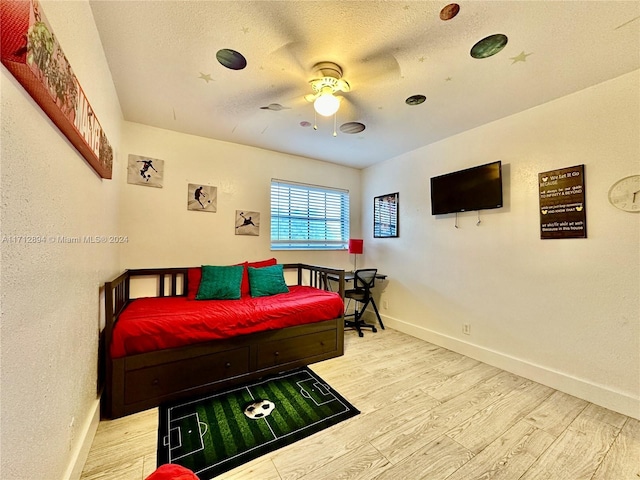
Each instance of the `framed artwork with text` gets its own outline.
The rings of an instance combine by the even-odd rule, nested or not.
[[[539,187],[540,222],[540,235],[542,239],[587,238],[586,220],[585,185],[585,169],[583,164],[570,167],[539,173],[538,177]]]

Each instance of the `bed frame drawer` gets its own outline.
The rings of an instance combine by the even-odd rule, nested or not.
[[[264,368],[287,363],[302,358],[309,358],[317,355],[321,355],[331,351],[335,351],[337,347],[337,339],[336,330],[328,330],[306,335],[273,341],[257,345],[257,368]]]
[[[157,366],[128,371],[125,376],[125,404],[131,404],[149,399],[160,398],[177,390],[185,390],[249,372],[249,347],[246,347],[182,360]]]
[[[100,338],[100,354],[99,387],[104,385],[101,404],[101,417],[113,419],[155,407],[161,404],[206,395],[286,370],[297,368],[339,356],[344,354],[344,316],[342,312],[334,319],[301,324],[222,339],[114,358],[110,355],[114,329],[121,314],[134,299],[131,294],[131,280],[143,278],[156,280],[156,290],[152,297],[185,296],[188,291],[188,268],[146,268],[125,271],[112,280],[105,283],[105,325]],[[289,278],[292,285],[305,285],[319,289],[336,291],[344,301],[344,270],[299,263],[293,263],[282,266],[290,274],[297,274],[297,279]]]

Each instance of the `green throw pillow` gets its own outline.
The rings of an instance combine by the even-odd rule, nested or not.
[[[278,264],[271,266],[258,268],[248,267],[250,291],[252,297],[260,297],[289,292],[289,290],[284,279],[283,268],[283,264]]]
[[[203,265],[201,282],[196,297],[197,300],[227,299],[238,299],[242,296],[240,288],[244,269],[244,265],[230,266],[213,266]]]

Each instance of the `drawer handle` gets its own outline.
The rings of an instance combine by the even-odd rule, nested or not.
[[[225,365],[225,369],[226,367],[227,369],[231,367],[231,363],[229,362],[228,361]]]
[[[160,383],[158,378],[154,378],[156,379],[153,379],[151,383],[152,383],[153,387],[154,386],[160,385],[158,384]]]
[[[279,351],[275,351],[274,354],[276,357],[280,355]]]

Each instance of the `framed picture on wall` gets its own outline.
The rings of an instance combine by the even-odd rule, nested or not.
[[[137,155],[129,154],[128,158],[127,175],[127,183],[131,184],[162,188],[163,184],[164,164],[163,160]]]
[[[378,238],[399,237],[399,192],[374,197],[374,238]]]
[[[208,185],[194,184],[189,183],[188,186],[187,210],[217,213],[217,187]]]
[[[260,219],[260,214],[259,212],[243,210],[236,210],[235,233],[237,235],[246,235],[257,236],[259,235]]]
[[[102,178],[111,179],[113,167],[113,150],[105,134],[56,37],[37,0],[7,1],[1,0],[0,5],[0,59],[2,63],[90,165]]]

